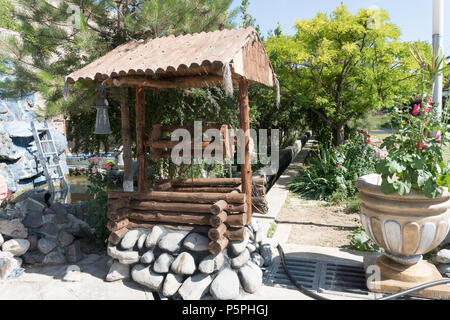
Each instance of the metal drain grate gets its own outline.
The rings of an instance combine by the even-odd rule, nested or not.
[[[286,264],[293,278],[299,283],[307,289],[319,292],[329,291],[335,293],[344,293],[360,295],[368,295],[369,293],[366,284],[365,272],[362,266],[349,265],[317,260],[290,257],[286,257]],[[290,281],[286,275],[280,260],[274,263],[270,269],[265,272],[264,277],[264,284],[271,286],[280,286],[292,289],[297,289]]]

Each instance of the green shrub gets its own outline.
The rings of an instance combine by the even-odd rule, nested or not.
[[[335,148],[323,148],[313,156],[309,162],[308,168],[301,171],[288,186],[290,190],[301,195],[303,198],[314,200],[322,200],[336,202],[342,202],[354,197],[357,192],[355,185],[356,180],[360,177],[367,174],[375,172],[376,153],[367,143],[369,139],[364,131],[364,134],[360,134],[356,139],[347,141],[339,147]]]
[[[356,250],[359,251],[374,252],[378,252],[380,250],[379,246],[372,241],[367,235],[364,230],[363,227],[359,227],[354,230],[352,235],[349,236],[350,242],[350,246],[349,244],[350,249]]]

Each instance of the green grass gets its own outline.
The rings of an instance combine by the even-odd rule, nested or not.
[[[269,229],[267,233],[267,237],[269,238],[273,238],[273,237],[275,233],[277,228],[277,225],[274,221],[269,228]]]

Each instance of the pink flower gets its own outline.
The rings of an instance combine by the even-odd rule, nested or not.
[[[429,106],[426,110],[427,113],[431,111],[431,108]]]
[[[441,137],[440,133],[439,135],[438,133],[436,136],[436,140],[439,144],[440,143],[442,142]]]
[[[428,133],[429,132],[425,133],[425,137],[428,137]]]
[[[420,110],[420,105],[415,105],[413,109],[412,114],[415,116],[417,116]]]
[[[425,123],[429,122],[427,121],[429,120],[424,120]]]
[[[92,168],[92,172],[93,174],[97,173],[97,168]]]
[[[427,148],[428,148],[428,146],[424,144],[422,143],[424,142],[420,142],[417,144],[417,148],[421,150],[423,150]]]
[[[369,140],[368,138],[366,141],[366,144],[370,144],[371,142],[370,138]]]
[[[81,171],[81,167],[79,165],[76,169],[77,171]]]
[[[108,164],[103,164],[100,166],[104,169],[108,171],[111,170],[111,166]]]
[[[342,164],[336,164],[337,167],[342,167]]]
[[[100,157],[93,157],[89,159],[89,162],[92,164],[98,164],[101,159]]]

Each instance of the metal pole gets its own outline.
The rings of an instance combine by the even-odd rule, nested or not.
[[[435,55],[443,55],[444,28],[444,0],[433,0],[433,48]],[[434,90],[433,95],[433,99],[437,105],[439,118],[442,119],[442,101],[443,81],[443,77],[442,72],[436,76]]]

